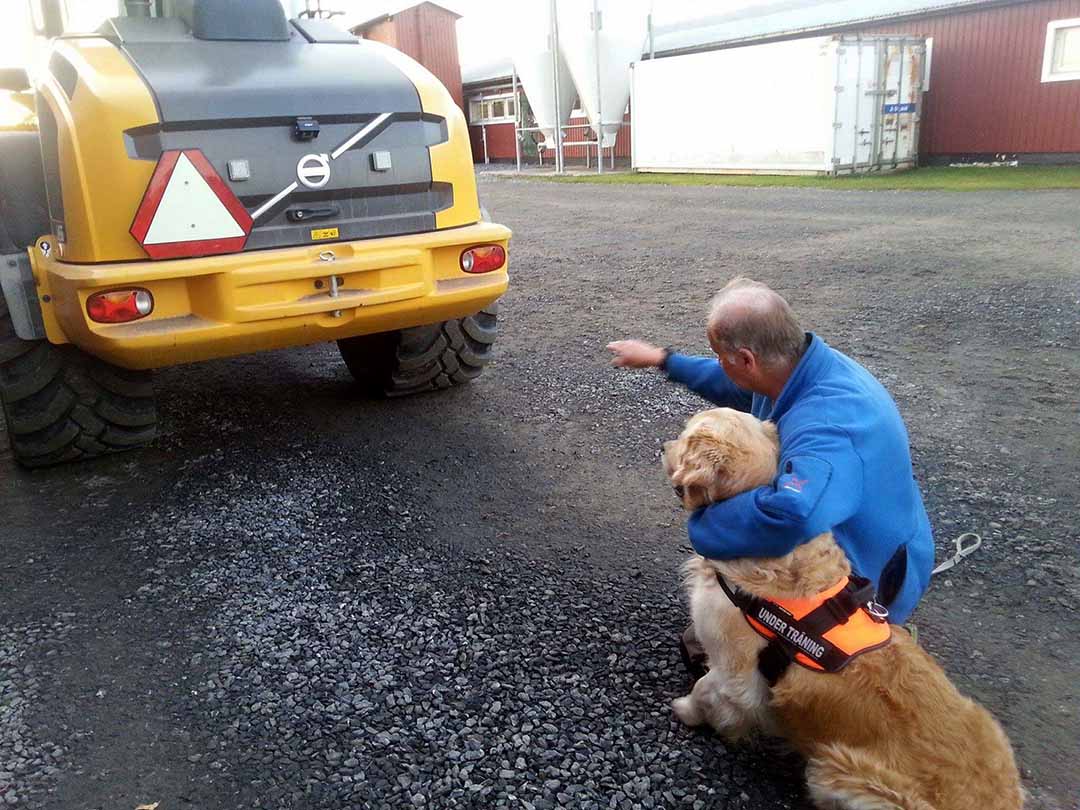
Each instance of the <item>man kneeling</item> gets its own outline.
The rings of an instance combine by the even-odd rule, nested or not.
[[[777,426],[780,443],[779,472],[771,482],[695,511],[689,518],[689,538],[696,552],[719,561],[747,557],[782,557],[819,534],[831,531],[856,573],[871,580],[893,623],[905,623],[929,584],[934,554],[931,528],[913,472],[907,433],[896,405],[884,387],[861,365],[802,328],[787,301],[764,284],[736,277],[713,300],[706,333],[716,359],[681,355],[634,339],[609,343],[616,366],[636,368],[655,367],[716,405],[748,412]]]

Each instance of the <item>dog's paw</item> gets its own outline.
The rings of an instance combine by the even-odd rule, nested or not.
[[[701,725],[703,721],[701,714],[694,700],[691,696],[679,697],[672,702],[672,709],[679,721],[686,725],[691,727]]]

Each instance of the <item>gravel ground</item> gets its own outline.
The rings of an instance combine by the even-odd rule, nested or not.
[[[55,808],[173,808],[583,807],[804,808],[799,762],[773,746],[734,747],[672,723],[668,703],[686,687],[673,640],[685,619],[676,570],[687,551],[682,517],[660,473],[656,451],[702,403],[652,374],[612,371],[601,346],[612,337],[639,336],[693,351],[705,351],[701,322],[708,295],[731,275],[748,272],[787,293],[810,327],[872,368],[892,391],[908,421],[916,464],[944,558],[952,537],[969,529],[984,535],[984,549],[936,582],[916,616],[922,638],[962,688],[992,708],[1010,733],[1038,808],[1079,808],[1078,642],[1070,632],[1080,594],[1075,480],[1080,471],[1080,276],[1074,235],[1080,197],[1072,192],[965,194],[566,186],[484,177],[484,202],[514,230],[514,286],[504,301],[498,363],[476,384],[447,394],[389,403],[361,399],[331,346],[322,346],[168,370],[158,376],[164,436],[148,451],[33,475],[0,458],[4,543],[0,574],[0,806]]]

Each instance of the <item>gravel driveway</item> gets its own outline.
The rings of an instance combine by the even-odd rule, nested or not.
[[[799,762],[772,747],[736,748],[673,723],[668,702],[686,687],[673,638],[685,621],[676,572],[687,551],[683,518],[659,468],[657,450],[702,403],[651,373],[611,370],[602,345],[612,338],[635,336],[704,353],[702,322],[708,296],[733,274],[751,274],[787,294],[809,326],[872,369],[893,392],[907,420],[942,559],[955,536],[970,529],[985,538],[981,551],[936,581],[915,617],[923,641],[964,691],[984,702],[1007,726],[1037,806],[1075,810],[1080,792],[1080,644],[1074,632],[1080,587],[1077,481],[1080,477],[1080,195],[1074,192],[965,194],[561,185],[483,177],[481,193],[496,219],[514,227],[512,290],[502,303],[498,361],[478,383],[458,391],[392,403],[359,397],[332,345],[167,370],[157,375],[164,434],[151,450],[30,475],[0,455],[0,806],[118,810],[160,801],[159,810],[268,808],[803,808]]]

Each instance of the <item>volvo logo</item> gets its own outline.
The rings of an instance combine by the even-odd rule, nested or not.
[[[323,153],[319,154],[308,154],[301,158],[297,165],[296,174],[300,183],[309,188],[316,189],[324,186],[330,181],[330,163],[328,154]]]

